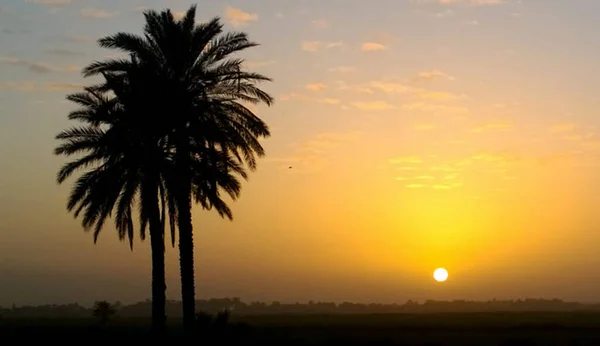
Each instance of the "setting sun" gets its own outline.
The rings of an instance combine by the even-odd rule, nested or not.
[[[447,280],[448,276],[448,272],[446,269],[442,268],[439,268],[435,270],[433,276],[435,280],[439,282],[443,282]]]

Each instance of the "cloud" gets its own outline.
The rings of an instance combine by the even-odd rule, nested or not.
[[[374,111],[387,110],[396,109],[397,107],[387,102],[383,101],[374,101],[370,102],[355,102],[351,105],[358,109],[365,111]]]
[[[562,124],[556,124],[552,126],[548,129],[549,132],[553,134],[562,134],[575,131],[577,129],[577,125],[572,123],[564,123]]]
[[[84,54],[82,52],[59,48],[50,48],[43,51],[47,54],[63,56],[80,56]]]
[[[504,4],[506,0],[436,0],[438,3],[443,4],[459,4],[478,5],[497,5]]]
[[[94,8],[85,8],[80,10],[80,12],[83,17],[89,18],[100,19],[104,19],[111,18],[116,16],[120,13],[118,12],[111,12],[106,10]]]
[[[46,64],[42,63],[31,62],[31,61],[25,59],[5,57],[0,57],[0,63],[8,64],[16,66],[21,66],[26,68],[32,72],[43,74],[44,73],[48,73],[54,71],[54,69]]]
[[[335,67],[328,69],[329,72],[342,73],[350,73],[355,72],[357,71],[356,67],[352,66],[337,66],[339,67]]]
[[[245,26],[253,22],[258,20],[258,15],[255,13],[251,13],[245,12],[241,9],[228,6],[225,11],[225,18],[232,26],[236,27],[240,27]]]
[[[327,42],[319,41],[302,41],[301,45],[301,49],[304,51],[311,52],[316,52],[322,48],[329,49],[336,47],[340,47],[344,44],[340,41]]]
[[[388,160],[388,163],[393,164],[412,163],[422,163],[423,159],[417,156],[403,156],[405,157],[400,157],[392,158]]]
[[[27,81],[21,82],[0,82],[0,89],[14,90],[19,91],[71,91],[80,90],[84,87],[82,84],[70,83],[54,83],[50,82],[44,83],[38,83]]]
[[[439,70],[432,70],[430,71],[426,71],[418,73],[417,77],[414,78],[414,80],[421,81],[431,81],[439,79],[454,80],[456,78],[452,76]]]
[[[64,71],[69,72],[80,72],[82,70],[82,66],[72,64],[70,65],[65,66]]]
[[[316,19],[311,22],[312,26],[319,29],[324,29],[329,28],[330,24],[326,19]]]
[[[460,95],[448,92],[430,91],[425,91],[423,92],[417,93],[417,96],[421,98],[426,100],[443,101],[453,101],[455,100],[468,98],[465,94]]]
[[[390,94],[417,94],[422,93],[427,91],[424,89],[418,88],[398,83],[393,82],[377,81],[373,81],[368,84],[368,88],[374,89]]]
[[[291,100],[303,101],[316,102],[329,105],[337,105],[341,103],[341,100],[334,98],[325,98],[311,97],[303,94],[295,93],[287,93],[280,96],[280,101],[293,101]]]
[[[63,91],[78,90],[83,88],[84,87],[82,84],[72,83],[45,83],[41,88],[42,90],[49,91]]]
[[[444,9],[443,11],[435,13],[434,16],[438,18],[443,18],[452,17],[456,14],[450,9]]]
[[[93,42],[96,40],[93,38],[88,36],[68,35],[66,36],[60,37],[61,40],[72,43],[86,43]]]
[[[413,103],[403,105],[402,108],[406,110],[413,111],[436,112],[463,114],[470,113],[470,111],[467,107],[432,104],[421,102]]]
[[[285,93],[287,94],[283,94],[280,96],[280,100],[284,101],[295,100],[307,100],[311,99],[307,96],[302,94],[294,93]]]
[[[364,42],[361,48],[363,52],[364,51],[378,51],[385,50],[388,48],[382,44],[375,42]]]
[[[337,86],[338,90],[345,91],[350,90],[348,91],[353,91],[362,93],[373,94],[373,90],[367,86],[360,85],[348,84],[346,82],[342,81],[336,81],[335,83]]]
[[[337,47],[341,47],[343,44],[344,43],[340,41],[337,41],[333,42],[326,42],[325,44],[325,48],[328,49]]]
[[[281,164],[281,169],[288,169],[292,167],[290,172],[313,173],[321,170],[331,163],[335,160],[334,151],[344,145],[358,141],[362,136],[361,132],[353,131],[347,132],[328,132],[320,133],[305,141],[294,145],[295,149],[292,156],[268,158],[264,160]]]
[[[303,41],[301,45],[301,48],[303,51],[314,52],[318,51],[319,47],[320,47],[321,43],[320,41]]]
[[[40,74],[44,74],[52,72],[69,72],[80,71],[81,67],[73,64],[67,65],[63,68],[54,67],[45,63],[32,62],[26,59],[19,58],[5,57],[0,57],[0,64],[3,63],[12,65],[16,66],[20,66],[25,68],[32,72]]]
[[[420,124],[415,124],[413,127],[414,130],[419,131],[426,131],[434,129],[436,127],[435,124],[429,123],[418,123]]]
[[[476,133],[480,133],[498,130],[508,130],[512,128],[513,128],[513,126],[512,122],[502,121],[492,121],[494,122],[490,122],[479,125],[470,130],[472,132]]]
[[[403,84],[394,82],[374,81],[369,84],[369,88],[379,90],[389,94],[408,94],[412,96],[427,100],[444,101],[449,101],[468,98],[466,95],[459,95],[448,92],[432,91]]]
[[[405,185],[405,187],[410,188],[423,188],[428,187],[428,185],[420,184],[407,184],[409,185]]]
[[[76,0],[27,0],[27,2],[43,5],[56,6],[62,6],[70,4],[74,2]]]
[[[481,24],[476,20],[469,20],[464,22],[465,25],[475,26],[479,26]]]
[[[332,105],[339,104],[340,104],[341,100],[333,98],[323,98],[321,102]]]
[[[327,89],[327,85],[326,85],[322,83],[313,83],[305,86],[306,89],[312,91],[319,92],[317,91],[322,91],[326,89]]]
[[[251,69],[263,67],[271,65],[278,63],[274,60],[265,60],[263,61],[246,61],[244,62],[244,66]]]

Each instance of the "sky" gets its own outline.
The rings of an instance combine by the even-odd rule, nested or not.
[[[598,33],[600,2],[596,0],[293,0],[199,1],[196,15],[200,22],[220,15],[227,31],[242,30],[261,45],[244,52],[245,66],[274,79],[263,87],[277,99],[273,106],[253,108],[271,127],[272,136],[263,141],[267,153],[243,187],[241,199],[231,203],[235,221],[222,220],[215,212],[194,208],[197,297],[239,297],[244,300],[394,302],[430,299],[473,299],[554,298],[600,303],[600,140],[599,136],[600,40]],[[150,297],[150,242],[136,239],[133,253],[108,223],[95,246],[92,238],[66,210],[66,201],[73,179],[58,186],[55,175],[67,158],[53,156],[57,132],[74,125],[65,118],[74,107],[64,96],[94,82],[81,77],[79,70],[91,62],[117,56],[117,52],[99,48],[95,40],[120,31],[141,33],[144,8],[169,8],[179,17],[192,3],[188,1],[96,0],[2,0],[0,8],[0,305],[80,302],[85,305],[100,299],[130,303]],[[167,253],[167,298],[180,299],[178,252],[169,246]],[[437,267],[447,268],[451,277],[441,285],[431,275]]]

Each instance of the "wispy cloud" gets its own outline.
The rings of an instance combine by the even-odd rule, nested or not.
[[[311,52],[316,52],[323,48],[325,49],[329,49],[337,47],[340,47],[344,44],[340,41],[332,41],[328,42],[324,41],[302,41],[301,45],[301,49],[304,51]]]
[[[76,0],[27,0],[27,2],[43,5],[54,6],[62,6],[70,4],[74,2]]]
[[[77,65],[72,64],[62,67],[58,67],[52,66],[46,63],[34,62],[23,58],[5,57],[0,56],[0,64],[6,64],[23,67],[32,72],[39,74],[44,74],[52,72],[70,72],[79,71],[82,69]]]
[[[457,106],[452,106],[426,103],[422,102],[412,103],[403,105],[402,108],[406,110],[413,111],[433,112],[450,113],[465,114],[470,112],[469,108],[465,107]]]
[[[341,100],[340,99],[332,98],[325,98],[320,101],[323,103],[333,105],[340,104],[341,102]]]
[[[334,159],[334,151],[345,145],[360,140],[362,133],[355,131],[347,132],[328,132],[320,133],[310,138],[303,142],[294,144],[295,149],[293,154],[289,156],[267,158],[266,161],[275,163],[280,165],[280,168],[288,170],[292,173],[296,172],[305,173],[314,173],[321,170],[331,163]]]
[[[465,25],[472,26],[478,26],[480,25],[479,21],[475,20],[468,20],[463,22]]]
[[[52,55],[67,56],[80,56],[84,54],[81,52],[68,49],[58,48],[52,48],[44,50],[44,53]]]
[[[387,102],[383,101],[373,101],[369,102],[353,102],[352,105],[353,106],[358,109],[365,111],[379,111],[386,110],[397,109],[397,107]]]
[[[73,83],[54,83],[50,82],[44,83],[37,83],[29,81],[23,81],[21,82],[0,82],[0,89],[23,91],[29,92],[32,91],[71,91],[83,89],[84,85]]]
[[[330,27],[330,23],[325,19],[316,19],[311,22],[312,26],[319,29],[325,29]]]
[[[381,91],[390,94],[407,94],[420,99],[440,101],[450,101],[469,98],[465,95],[460,95],[448,92],[437,91],[433,91],[404,84],[395,82],[383,81],[374,81],[368,84],[368,88]]]
[[[84,8],[80,10],[80,12],[82,16],[87,18],[102,19],[106,19],[111,18],[116,16],[120,13],[116,11],[111,12],[103,9],[93,8]]]
[[[43,74],[41,73],[48,73],[54,71],[54,69],[48,65],[44,63],[39,63],[30,61],[25,59],[8,57],[0,57],[0,63],[8,64],[16,66],[20,66],[25,68],[32,72]]]
[[[327,89],[327,85],[326,85],[322,83],[312,83],[305,86],[305,89],[312,91],[319,92],[317,91],[322,91],[326,89]]]
[[[65,35],[67,36],[59,37],[59,39],[66,42],[75,43],[86,43],[93,42],[96,40],[95,39],[89,36],[71,35]]]
[[[481,124],[471,129],[471,132],[478,133],[501,130],[508,130],[514,127],[512,122],[504,121],[491,121],[493,122],[489,122]]]
[[[426,131],[431,130],[436,128],[435,124],[429,123],[418,123],[413,126],[413,129],[417,131]]]
[[[425,71],[418,73],[418,75],[412,80],[419,81],[431,81],[439,79],[454,80],[455,80],[455,77],[439,70],[433,70],[429,71]]]
[[[434,0],[441,4],[460,4],[479,5],[498,5],[502,4],[506,2],[505,0]]]
[[[341,103],[341,99],[326,97],[314,97],[299,93],[287,93],[280,96],[280,101],[302,101],[315,102],[328,105],[337,105]]]
[[[553,134],[562,134],[575,131],[577,129],[577,125],[572,123],[563,123],[561,124],[556,124],[552,126],[548,129],[549,132]]]
[[[368,52],[371,51],[378,51],[385,50],[388,48],[387,47],[380,43],[374,42],[366,42],[364,43],[363,43],[361,48],[363,52],[364,51]]]
[[[398,157],[392,158],[388,160],[388,163],[393,164],[398,164],[409,163],[411,164],[420,163],[424,162],[422,158],[417,156],[401,156],[403,157]]]
[[[329,68],[328,70],[329,72],[342,73],[349,73],[356,72],[357,70],[357,68],[353,66],[336,66],[338,67]]]
[[[253,22],[258,20],[258,16],[256,13],[252,13],[246,12],[238,8],[228,6],[225,10],[225,18],[232,26],[236,27],[240,27],[245,26]]]
[[[272,65],[278,63],[274,60],[265,60],[261,61],[246,61],[244,62],[244,66],[251,69],[256,68],[258,68]]]
[[[443,9],[445,10],[436,13],[433,15],[437,18],[443,18],[452,17],[456,14],[455,13],[453,10],[449,9]]]

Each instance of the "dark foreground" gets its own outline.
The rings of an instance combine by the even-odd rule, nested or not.
[[[600,313],[470,313],[414,314],[349,315],[255,316],[233,316],[227,324],[202,324],[195,335],[183,337],[178,325],[180,321],[171,319],[167,337],[171,342],[182,338],[187,343],[200,343],[206,345],[404,345],[475,345],[479,346],[494,345],[600,345]],[[90,344],[111,342],[158,340],[149,336],[148,327],[149,321],[145,319],[121,319],[117,317],[105,326],[99,326],[97,321],[92,319],[4,319],[0,321],[0,339],[3,345],[11,345],[34,339],[46,342],[55,340],[65,342],[72,341]]]

